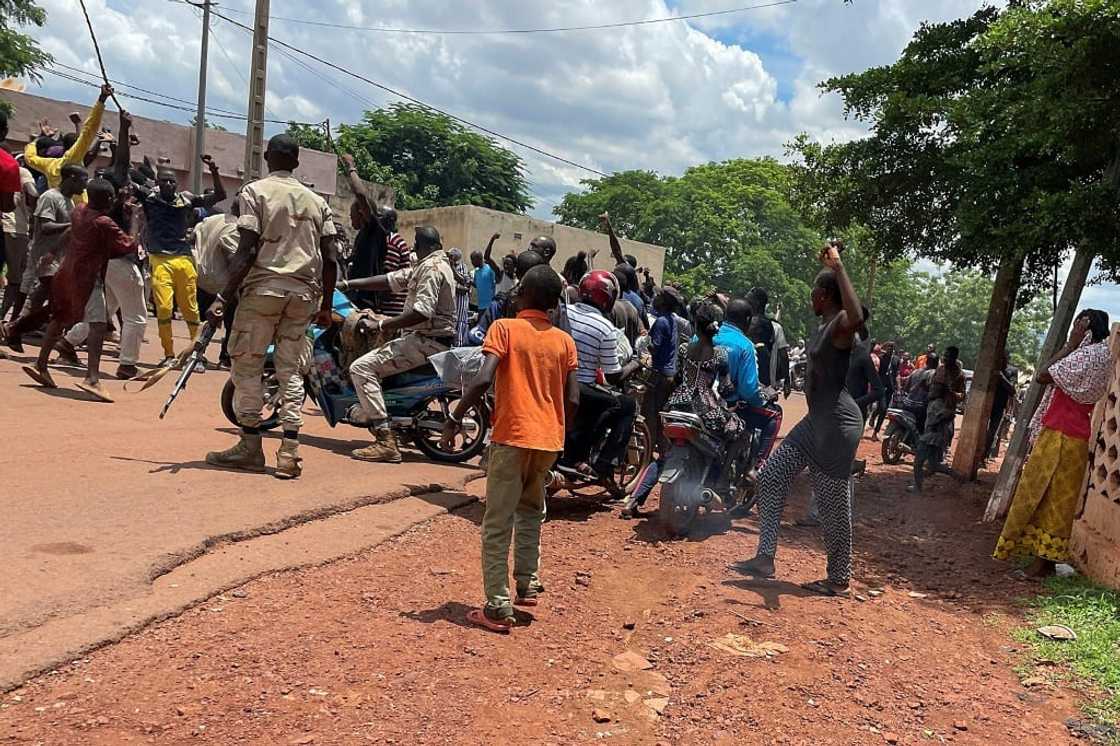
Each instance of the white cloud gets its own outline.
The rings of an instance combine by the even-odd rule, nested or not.
[[[801,130],[825,141],[859,137],[864,127],[843,119],[839,100],[821,96],[815,85],[823,78],[893,61],[921,19],[941,20],[966,14],[983,4],[978,0],[860,0],[849,6],[838,0],[802,0],[798,3],[695,21],[562,34],[471,36],[387,34],[316,27],[272,20],[271,35],[480,124],[605,172],[642,167],[676,174],[691,164],[740,156],[783,155],[785,143]],[[548,3],[490,0],[468,3],[326,0],[314,3],[272,0],[273,15],[317,21],[416,28],[510,28],[607,23],[727,8],[728,0],[558,0]],[[200,21],[196,10],[180,3],[150,0],[90,0],[89,5],[112,77],[190,100],[196,85]],[[301,57],[299,64],[274,49],[269,58],[269,118],[343,122],[356,120],[364,109],[396,100],[393,96]],[[209,105],[236,111],[245,110],[249,34],[215,18],[211,40]],[[41,39],[60,61],[97,71],[83,21],[70,0],[40,0],[50,15]],[[577,186],[586,172],[522,150],[536,192],[554,197]],[[47,76],[45,94],[92,99],[93,91]],[[227,0],[217,10],[249,24],[251,0]],[[131,101],[137,112],[185,122],[191,114]]]

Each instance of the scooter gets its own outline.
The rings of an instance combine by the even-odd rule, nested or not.
[[[909,410],[897,407],[890,407],[886,413],[886,417],[889,422],[882,441],[881,451],[883,463],[893,465],[900,463],[905,456],[916,452],[921,429],[916,415]]]
[[[442,428],[461,392],[443,382],[432,366],[427,365],[385,379],[382,383],[385,401],[393,430],[402,442],[410,441],[431,460],[446,463],[461,463],[479,455],[485,447],[490,424],[488,412],[484,405],[475,406],[463,416],[463,428],[448,450],[441,445]],[[332,300],[334,323],[329,328],[310,327],[308,333],[312,346],[311,364],[305,374],[305,389],[332,428],[340,424],[367,427],[349,420],[349,413],[358,400],[347,371],[339,364],[340,354],[338,346],[341,321],[356,310],[350,299],[336,289]],[[270,347],[267,354],[264,376],[266,415],[260,426],[263,431],[278,427],[281,396]],[[224,386],[221,395],[222,410],[229,422],[238,425],[233,403],[235,388],[231,377]]]
[[[658,519],[670,537],[684,537],[701,509],[709,512],[719,507],[727,511],[738,508],[739,512],[749,511],[757,501],[757,486],[752,474],[758,465],[751,457],[760,434],[758,430],[751,430],[737,458],[729,461],[726,457],[726,443],[706,431],[699,416],[689,412],[670,411],[661,413],[663,433],[671,445],[665,466],[659,477],[661,488]],[[717,492],[716,485],[723,469],[729,469],[730,494],[722,495]],[[781,407],[776,404],[777,392],[772,390],[766,398],[766,406],[777,409],[780,416]]]

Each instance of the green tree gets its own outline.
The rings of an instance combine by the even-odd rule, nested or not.
[[[361,123],[340,126],[336,144],[340,152],[349,152],[355,156],[359,173],[363,179],[392,186],[396,191],[398,208],[415,209],[454,205],[474,205],[507,212],[522,213],[531,208],[532,204],[522,160],[514,153],[486,137],[468,129],[448,117],[421,106],[398,104],[364,113]],[[291,124],[288,131],[308,147],[328,149],[322,130]]]
[[[805,335],[811,319],[808,308],[809,283],[818,268],[816,256],[822,237],[807,226],[789,201],[794,179],[789,167],[770,158],[733,160],[691,167],[680,177],[665,177],[646,171],[630,171],[584,182],[584,192],[568,194],[553,211],[561,223],[597,231],[601,214],[607,211],[621,236],[667,247],[666,276],[695,297],[714,290],[740,294],[757,285],[768,289],[773,304],[783,308],[783,319],[791,335]]]
[[[37,70],[53,61],[53,57],[42,49],[36,39],[16,29],[21,27],[32,26],[41,28],[46,20],[46,11],[31,0],[0,0],[0,78],[25,76],[37,82],[42,78]],[[10,105],[5,102],[0,102],[0,110],[10,114]]]
[[[205,128],[223,132],[228,131],[227,128],[221,125],[204,118],[204,126]],[[197,116],[191,116],[190,125],[193,129],[197,124]]]

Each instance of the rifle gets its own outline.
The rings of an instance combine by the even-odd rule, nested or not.
[[[200,329],[195,342],[192,347],[181,356],[178,363],[182,366],[180,374],[171,391],[170,395],[159,414],[159,419],[163,419],[171,406],[185,387],[195,368],[196,364],[204,359],[204,354],[216,331],[216,326],[207,320]]]

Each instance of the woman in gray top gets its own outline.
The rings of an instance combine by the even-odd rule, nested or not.
[[[817,275],[811,295],[812,308],[821,321],[807,347],[808,358],[806,392],[808,415],[800,421],[761,470],[759,481],[760,541],[755,559],[731,566],[745,575],[770,578],[774,576],[778,533],[781,517],[794,477],[808,466],[819,510],[828,556],[828,578],[802,586],[811,591],[828,596],[847,595],[850,577],[852,540],[851,528],[850,473],[863,427],[861,412],[845,387],[854,335],[862,323],[861,303],[840,259],[841,244],[832,241],[820,252],[824,269]]]

